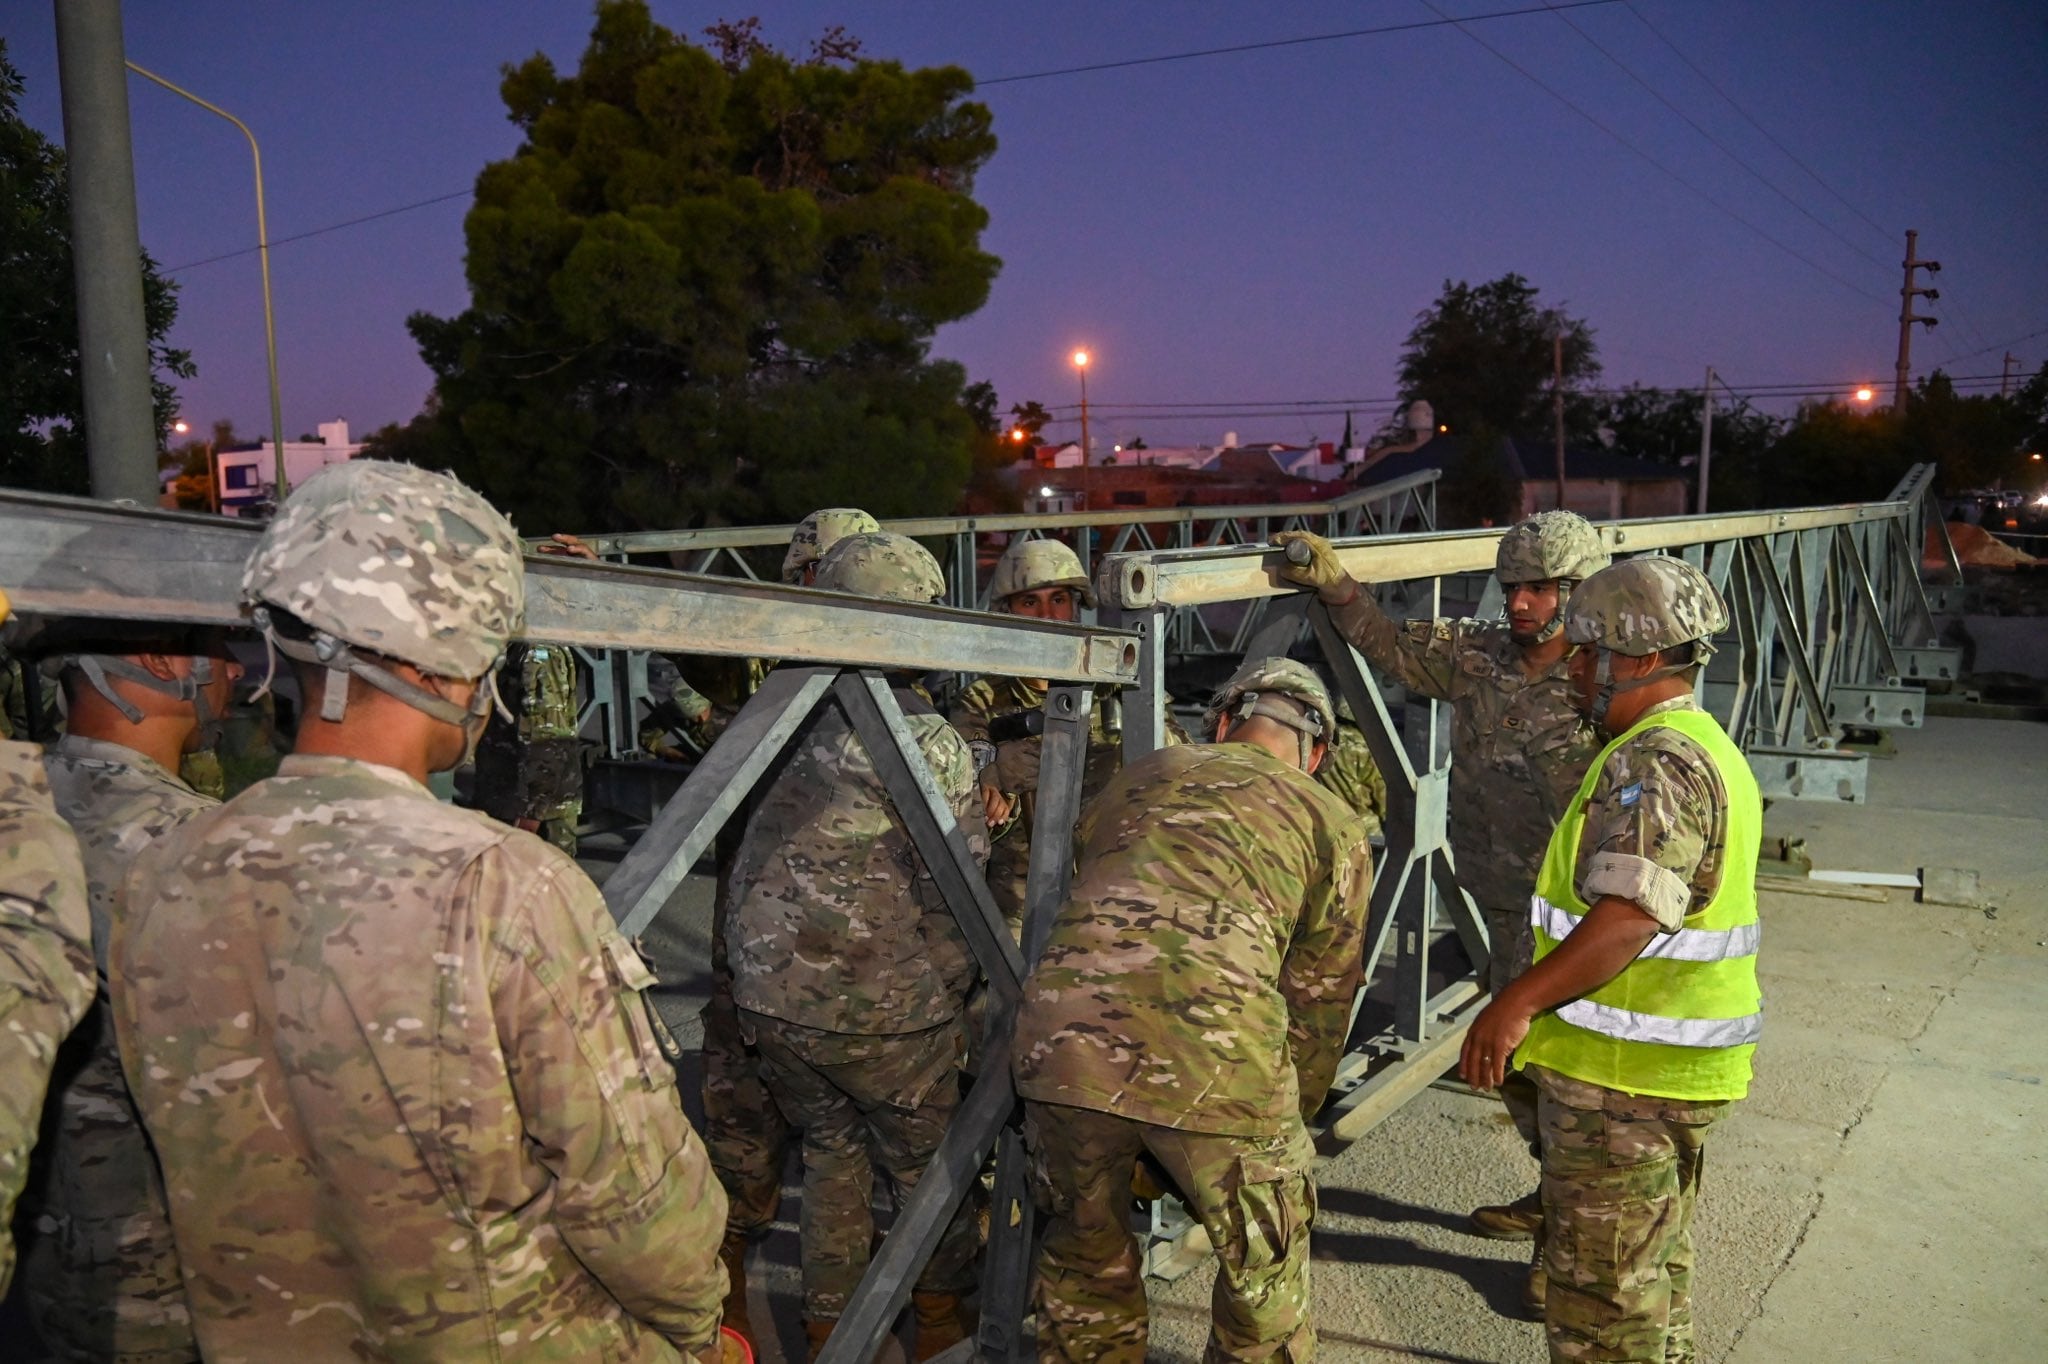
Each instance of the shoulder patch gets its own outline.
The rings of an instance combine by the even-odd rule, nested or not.
[[[1618,803],[1624,807],[1632,806],[1638,803],[1642,795],[1642,781],[1635,781],[1621,788],[1618,793]]]

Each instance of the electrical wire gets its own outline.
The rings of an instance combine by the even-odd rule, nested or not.
[[[978,80],[977,88],[1081,74],[1343,40],[1535,14],[1556,10],[1598,7],[1621,2],[1623,0],[1572,0],[1566,4],[1533,6],[1485,13],[1458,19],[1442,17],[1432,21],[1414,21],[1289,39],[1262,41],[1164,55],[1108,61]]]
[[[1634,155],[1647,163],[1715,209],[1762,239],[1848,290],[1874,303],[1883,304],[1885,300],[1848,280],[1773,235],[1718,200],[1655,157],[1635,145],[1595,116],[1459,21],[1451,20],[1461,33]],[[1443,13],[1432,0],[1422,0],[1425,6],[1438,14]]]
[[[1625,0],[1573,0],[1563,4],[1547,4],[1483,13],[1456,20],[1443,18],[1377,26],[1346,31],[1105,62],[1003,76],[977,81],[977,88],[1034,81],[1072,75],[1389,34],[1536,14],[1549,11],[1610,6]],[[279,238],[269,243],[272,248],[472,195],[474,188],[466,188]],[[250,246],[165,268],[168,275],[257,253],[261,246]]]
[[[1696,63],[1681,50],[1639,10],[1632,0],[1623,0],[1625,8],[1747,123],[1797,166],[1837,202],[1888,241],[1897,235],[1877,223],[1838,192],[1816,171],[1753,117],[1725,90]]]
[[[1644,90],[1747,173],[1798,212],[1850,250],[1881,270],[1890,270],[1890,264],[1853,242],[1834,227],[1809,210],[1643,77],[1560,8],[1553,11],[1558,19]]]
[[[268,243],[271,248],[303,240],[472,195],[473,189],[463,189],[387,209],[276,239]],[[165,273],[172,274],[206,265],[257,253],[262,250],[262,246],[252,246],[166,268]]]

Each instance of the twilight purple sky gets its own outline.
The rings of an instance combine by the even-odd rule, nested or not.
[[[1919,229],[1921,255],[1942,261],[1937,330],[1915,329],[1914,370],[1997,376],[2007,349],[2030,374],[2048,355],[2048,9],[2024,0],[1632,0],[1571,10],[984,86],[1001,147],[976,186],[993,219],[984,244],[1005,261],[986,306],[935,344],[1012,401],[1076,402],[1071,350],[1087,346],[1096,440],[1335,439],[1343,414],[1298,410],[1309,402],[1391,399],[1399,342],[1447,278],[1486,281],[1513,269],[1595,328],[1607,382],[1697,386],[1710,363],[1734,390],[1891,381],[1904,228]],[[465,306],[462,221],[474,175],[518,143],[497,95],[500,66],[540,50],[572,68],[588,36],[590,8],[573,0],[364,0],[346,5],[127,0],[127,56],[239,115],[263,142],[285,424],[292,435],[340,415],[358,434],[417,412],[430,380],[402,323],[415,308],[450,314]],[[1520,8],[1542,0],[970,5],[953,0],[652,2],[657,20],[693,38],[717,18],[759,12],[767,39],[793,51],[842,23],[878,58],[963,65],[980,79]],[[225,416],[247,437],[269,427],[256,255],[255,229],[247,144],[225,121],[130,77],[141,239],[182,285],[176,342],[193,350],[200,374],[181,388],[195,429]],[[52,10],[24,0],[9,7],[3,36],[27,83],[24,116],[62,140]],[[451,200],[291,242],[291,236],[453,192]],[[1218,404],[1215,415],[1169,417],[1138,404]],[[1360,405],[1367,430],[1386,410]]]

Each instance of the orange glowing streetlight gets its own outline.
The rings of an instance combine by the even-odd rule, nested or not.
[[[1866,385],[1858,388],[1855,392],[1854,397],[1857,402],[1866,404],[1872,401],[1875,395],[1873,390],[1870,386]]]

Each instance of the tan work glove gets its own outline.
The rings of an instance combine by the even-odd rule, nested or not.
[[[1328,540],[1310,531],[1282,531],[1272,536],[1272,543],[1284,549],[1293,544],[1305,545],[1309,555],[1308,563],[1300,564],[1284,556],[1277,571],[1284,580],[1314,589],[1325,603],[1335,606],[1347,603],[1356,595],[1358,584],[1343,567]]]

